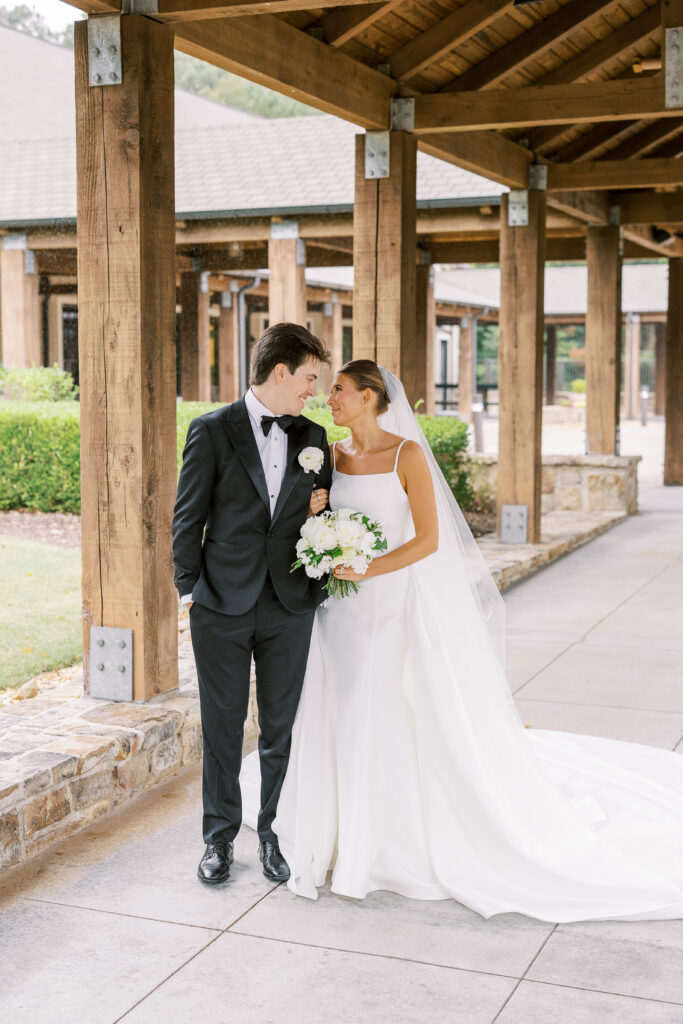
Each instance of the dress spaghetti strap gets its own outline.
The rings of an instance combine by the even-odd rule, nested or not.
[[[397,470],[400,452],[407,439],[403,439],[399,445],[397,450],[394,468],[394,472],[398,471]]]
[[[335,440],[332,444],[332,465],[333,469],[336,469],[336,442]]]

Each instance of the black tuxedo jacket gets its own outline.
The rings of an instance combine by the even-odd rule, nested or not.
[[[295,546],[307,515],[313,484],[329,489],[331,482],[331,466],[325,429],[302,416],[296,418],[287,435],[287,460],[278,501],[271,520],[269,497],[264,473],[244,397],[235,402],[192,420],[187,433],[173,519],[174,581],[181,597],[191,592],[198,603],[228,615],[243,614],[255,604],[265,581],[268,569],[279,600],[287,610],[296,613],[310,612],[327,596],[319,581],[309,579],[302,568],[290,574],[290,566],[296,558]],[[305,473],[298,463],[298,454],[307,446],[320,447],[326,459],[319,474]]]

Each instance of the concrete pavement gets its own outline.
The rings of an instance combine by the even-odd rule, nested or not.
[[[509,913],[487,921],[454,902],[417,902],[380,892],[358,902],[323,892],[317,904],[293,897],[285,887],[271,885],[261,875],[254,834],[245,828],[238,838],[232,880],[219,890],[206,889],[194,877],[200,853],[200,771],[194,767],[97,824],[8,873],[2,883],[0,909],[1,1019],[36,1024],[158,1024],[195,1024],[319,1024],[442,1024],[593,1024],[683,1024],[683,922],[597,922],[556,926]],[[507,593],[510,681],[524,721],[532,726],[606,735],[683,751],[683,488],[657,487],[654,475],[642,492],[641,512]]]

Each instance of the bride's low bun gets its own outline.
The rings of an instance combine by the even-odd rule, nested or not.
[[[349,378],[358,392],[367,389],[373,390],[377,397],[377,414],[379,415],[385,412],[389,405],[389,399],[381,372],[377,364],[369,359],[359,359],[350,361],[343,365],[338,372]]]

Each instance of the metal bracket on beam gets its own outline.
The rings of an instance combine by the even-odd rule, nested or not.
[[[99,626],[92,626],[90,632],[90,696],[109,700],[128,701],[133,700],[133,629]]]
[[[3,250],[27,250],[27,237],[25,234],[15,233],[11,233],[2,237],[1,242]]]
[[[621,224],[621,207],[618,205],[610,205],[608,209],[608,223],[611,225],[617,225],[617,226]]]
[[[305,240],[301,238],[297,238],[296,243],[296,266],[305,266],[306,262],[306,245]]]
[[[527,543],[528,531],[528,509],[526,505],[509,505],[503,504],[501,518],[501,541],[505,543]]]
[[[122,76],[120,14],[90,16],[87,21],[89,83],[91,87],[121,84]]]
[[[158,0],[122,0],[122,13],[144,15],[155,15],[159,13],[158,4]]]
[[[683,27],[666,28],[665,35],[665,55],[664,59],[665,95],[665,108],[674,109],[683,107]]]
[[[413,131],[415,126],[415,98],[393,98],[391,101],[391,126],[392,130]]]
[[[299,239],[299,229],[298,220],[290,218],[271,222],[270,238],[274,240],[279,239]]]
[[[365,178],[388,178],[390,174],[390,131],[367,131],[365,135]]]
[[[324,317],[329,318],[333,316],[333,304],[331,301],[324,303],[323,313]]]
[[[233,304],[233,293],[230,291],[221,291],[220,296],[220,304],[221,308],[228,309],[232,308]]]
[[[209,293],[209,271],[203,271],[200,275],[200,292],[204,294]]]
[[[26,249],[24,255],[24,270],[27,275],[33,275],[37,273],[36,255],[33,250]]]
[[[548,169],[547,165],[537,164],[533,164],[529,166],[529,189],[543,191],[547,190]]]
[[[529,222],[529,194],[528,190],[511,190],[508,195],[508,226],[527,226]]]

